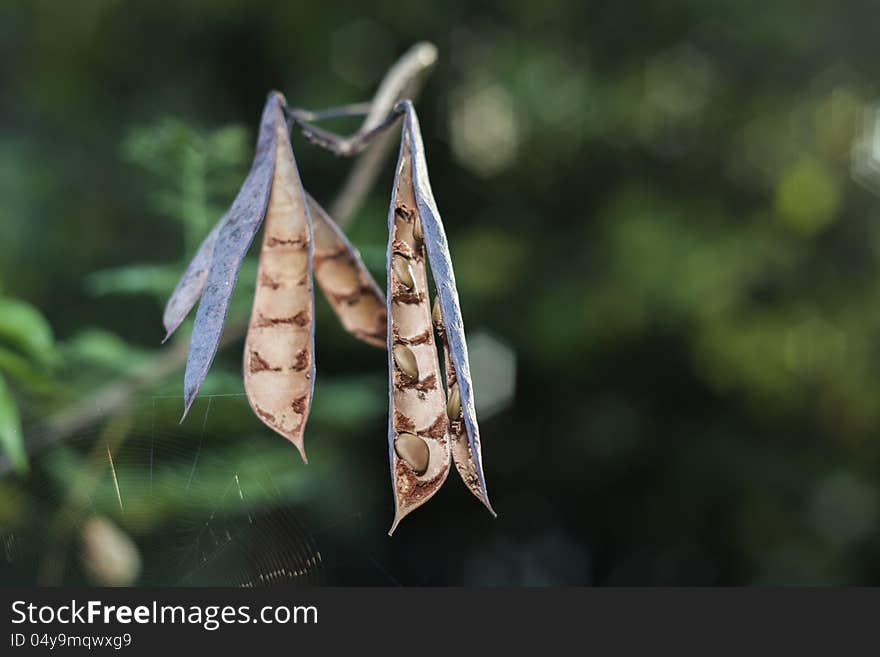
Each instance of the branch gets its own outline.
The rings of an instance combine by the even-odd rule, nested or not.
[[[410,49],[388,72],[373,99],[373,107],[362,127],[369,129],[380,122],[402,98],[416,99],[437,59],[437,48],[432,44],[423,42]],[[387,131],[378,137],[369,149],[359,157],[346,179],[341,190],[329,208],[330,214],[342,228],[349,223],[373,186],[395,143],[395,135]]]

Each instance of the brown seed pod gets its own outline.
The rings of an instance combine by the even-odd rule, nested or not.
[[[450,446],[446,413],[446,400],[440,382],[438,355],[432,329],[426,265],[423,244],[413,234],[415,223],[418,219],[412,175],[412,160],[408,139],[404,137],[396,172],[389,218],[388,271],[388,334],[390,390],[389,448],[395,507],[395,517],[389,534],[393,533],[402,518],[432,497],[446,479],[450,466]]]
[[[440,306],[436,297],[433,309],[434,325],[441,339],[443,346],[445,375],[447,395],[446,411],[449,424],[452,458],[457,470],[468,489],[482,502],[494,516],[495,512],[487,498],[481,485],[476,464],[471,450],[465,425],[463,419],[461,397],[454,365],[452,361],[441,314]]]
[[[319,204],[307,194],[313,229],[314,244],[313,257],[314,276],[333,310],[346,330],[366,343],[384,349],[386,345],[387,322],[385,297],[362,261],[358,252],[350,243],[343,233]]]
[[[307,203],[288,138],[285,118],[279,108],[276,120],[276,159],[270,195],[264,223],[264,233],[259,262],[257,286],[244,351],[244,384],[248,400],[254,411],[268,426],[292,442],[306,463],[303,436],[312,397],[314,378],[314,302],[312,282],[312,227]]]
[[[470,461],[481,492],[480,497],[491,513],[495,515],[488,500],[488,493],[482,466],[482,455],[480,435],[476,415],[473,386],[471,378],[465,333],[452,263],[444,228],[430,185],[426,158],[418,120],[415,110],[410,101],[403,101],[396,107],[405,114],[403,123],[404,147],[409,145],[412,162],[412,179],[418,214],[424,237],[423,245],[429,261],[437,292],[442,320],[447,357],[452,366],[446,370],[454,373],[456,385],[460,395],[463,430],[467,437]]]
[[[129,535],[106,517],[96,515],[85,521],[80,530],[81,549],[80,554],[86,574],[95,586],[133,586],[139,577],[142,567],[142,558],[137,546]]]

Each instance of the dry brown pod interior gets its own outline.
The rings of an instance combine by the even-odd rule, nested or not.
[[[314,276],[334,312],[347,331],[370,345],[384,349],[386,345],[386,302],[385,297],[364,264],[356,250],[326,212],[312,197],[307,195],[313,228],[314,244],[313,258]]]
[[[311,403],[314,379],[314,301],[312,285],[312,229],[308,206],[294,159],[283,114],[279,110],[277,120],[277,149],[270,198],[264,222],[264,232],[259,261],[257,285],[245,344],[243,375],[246,394],[251,407],[265,424],[292,442],[306,463],[303,435]]]
[[[403,517],[430,499],[446,479],[450,466],[450,443],[447,429],[446,400],[440,381],[441,375],[432,325],[424,244],[418,228],[418,214],[412,180],[412,163],[406,136],[404,136],[389,216],[388,289],[388,331],[390,382],[391,471],[395,504],[395,517],[389,534],[393,532]]]

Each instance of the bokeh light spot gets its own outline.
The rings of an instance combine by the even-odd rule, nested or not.
[[[468,336],[470,365],[474,384],[476,409],[482,418],[487,418],[501,411],[512,403],[516,384],[516,355],[511,347],[485,331]]]
[[[779,221],[797,235],[805,237],[813,236],[834,221],[841,201],[841,191],[839,179],[825,163],[813,156],[805,155],[800,158],[784,172],[776,188],[774,202]]]
[[[476,90],[460,91],[454,96],[450,118],[450,130],[454,155],[461,164],[482,177],[490,177],[503,171],[514,163],[520,139],[520,128],[514,108],[513,100],[508,92],[499,85],[491,85]]]
[[[852,472],[838,471],[827,476],[816,485],[807,512],[807,523],[819,534],[834,545],[843,546],[856,542],[870,535],[877,524],[880,507],[876,488]]]

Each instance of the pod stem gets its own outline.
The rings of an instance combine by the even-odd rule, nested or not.
[[[365,131],[359,131],[349,136],[343,136],[328,130],[313,125],[312,121],[321,120],[325,118],[337,118],[345,116],[359,116],[368,112],[372,104],[358,104],[331,108],[316,113],[298,108],[287,108],[285,112],[290,126],[299,128],[304,137],[314,145],[325,149],[341,157],[351,157],[360,153],[373,142],[376,137],[392,126],[404,112],[401,107],[395,106],[380,123]]]
[[[370,102],[343,106],[315,112],[297,108],[289,109],[287,114],[291,127],[297,126],[309,141],[342,157],[351,157],[361,152],[373,142],[375,138],[393,124],[402,112],[395,107],[401,99],[415,97],[419,92],[428,74],[434,67],[438,55],[436,46],[427,42],[420,42],[411,47],[387,72]],[[313,126],[312,122],[327,119],[357,116],[366,115],[359,129],[347,137]],[[341,215],[338,208],[331,208],[331,215],[336,216]]]

